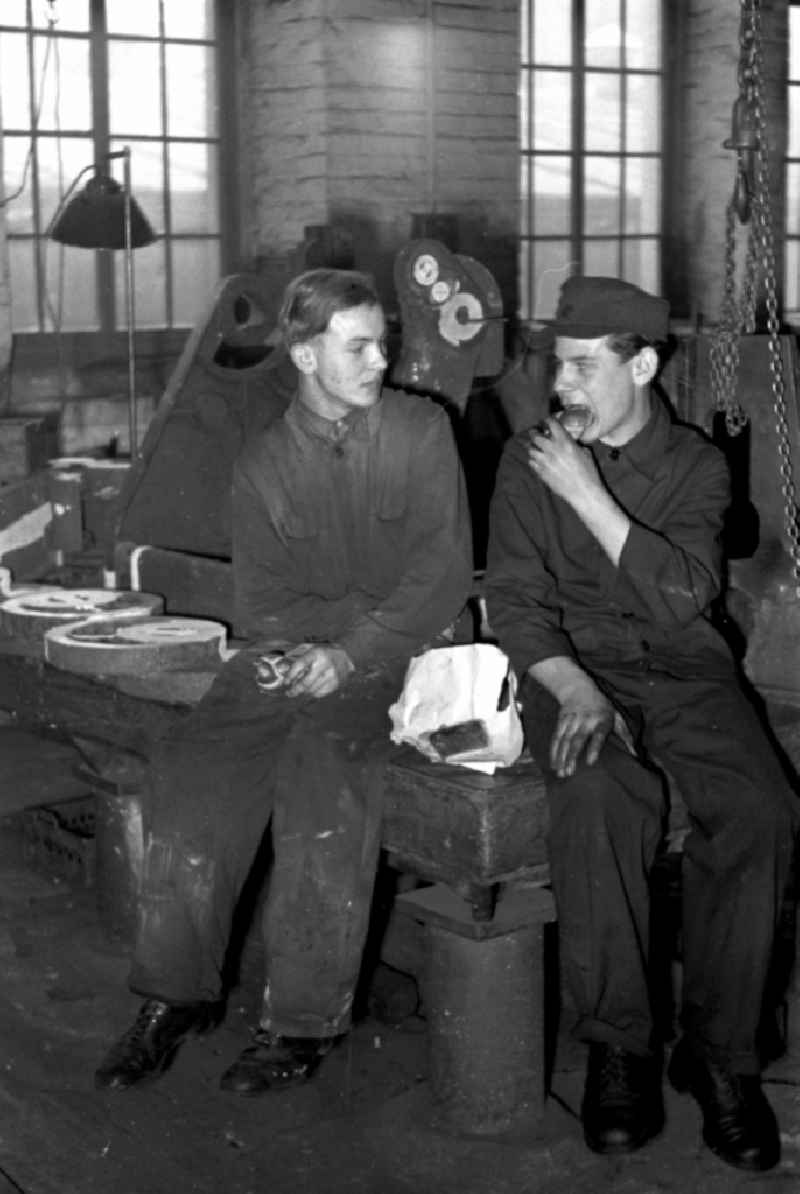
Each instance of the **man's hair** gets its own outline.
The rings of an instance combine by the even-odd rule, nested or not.
[[[307,341],[327,330],[331,319],[336,313],[360,306],[381,306],[380,299],[371,279],[361,272],[327,268],[319,268],[307,271],[293,279],[286,288],[278,318],[278,326],[287,348]]]
[[[645,347],[653,347],[658,353],[658,344],[636,333],[612,333],[605,336],[605,343],[608,349],[613,352],[624,362],[631,360]]]

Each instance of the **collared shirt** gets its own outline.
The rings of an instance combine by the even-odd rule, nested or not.
[[[606,486],[632,522],[617,567],[612,562],[572,508],[541,481],[527,464],[528,433],[509,440],[500,466],[491,510],[486,592],[489,622],[521,677],[530,665],[555,656],[572,656],[588,666],[657,660],[662,667],[690,673],[700,658],[728,656],[727,646],[709,621],[710,606],[721,590],[723,516],[729,503],[729,476],[724,456],[696,429],[673,422],[665,405],[654,394],[651,418],[636,436],[618,449],[599,443],[590,447]]]
[[[464,482],[448,418],[442,408],[427,399],[386,389],[378,403],[335,422],[318,417],[295,397],[285,414],[247,445],[235,465],[233,485],[233,554],[237,609],[237,631],[255,639],[332,641],[343,647],[357,667],[410,655],[439,633],[458,615],[469,593],[472,579],[471,529]]]

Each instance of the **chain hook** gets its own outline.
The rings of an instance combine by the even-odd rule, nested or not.
[[[732,202],[740,223],[745,224],[749,222],[752,210],[752,198],[755,188],[756,161],[759,144],[755,107],[746,87],[735,100],[732,111],[732,127],[731,136],[723,142],[723,148],[736,150],[738,162]]]

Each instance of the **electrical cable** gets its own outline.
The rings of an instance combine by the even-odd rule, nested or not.
[[[49,244],[49,235],[68,198],[74,190],[78,179],[74,179],[66,196],[62,196],[56,206],[56,210],[44,232],[44,252],[41,258],[41,283],[45,310],[53,325],[56,341],[60,401],[62,409],[66,399],[66,372],[62,333],[65,278],[64,263],[64,246],[59,244],[57,290],[57,306],[53,305],[48,286],[47,252]],[[61,194],[64,184],[64,168],[61,132],[61,65],[59,40],[54,36],[54,27],[56,20],[54,16],[56,0],[48,0],[52,18],[48,22],[48,53],[52,42],[54,49],[53,123],[56,135],[58,189]],[[92,167],[87,167],[79,177],[86,173]]]
[[[47,285],[47,249],[50,229],[54,226],[51,220],[46,233],[44,261],[42,271],[42,282],[45,304],[58,336],[59,369],[61,388],[63,393],[63,375],[60,332],[63,320],[64,287],[65,283],[63,246],[60,247],[57,287],[57,309],[54,311]],[[60,48],[56,40],[54,62],[55,82],[53,100],[53,122],[56,135],[58,189],[60,195],[63,191],[64,178],[63,154],[61,136],[61,71]],[[62,207],[61,201],[55,206]]]
[[[52,36],[54,28],[58,20],[54,10],[55,0],[48,0],[51,11],[48,21],[48,34],[46,40],[45,54],[42,66],[35,108],[32,114],[32,129],[34,134],[38,129],[47,77],[47,70],[50,53],[53,43],[56,39]],[[28,149],[23,167],[22,181],[17,189],[9,195],[3,197],[0,201],[0,208],[4,208],[19,197],[25,190],[27,183],[27,177],[33,157],[34,136],[31,135]]]
[[[44,55],[36,91],[35,107],[32,113],[32,131],[23,167],[22,180],[16,190],[0,200],[0,208],[4,208],[24,193],[28,183],[28,175],[32,164],[35,141],[40,126],[51,60],[54,72],[53,119],[57,149],[57,172],[59,194],[64,190],[64,167],[61,134],[61,65],[59,40],[54,33],[59,19],[55,0],[47,0],[49,8]],[[65,368],[62,333],[65,279],[63,266],[65,249],[60,245],[57,301],[54,306],[47,284],[47,248],[50,231],[82,177],[94,167],[88,166],[74,179],[66,193],[62,195],[43,235],[44,253],[40,256],[42,293],[46,313],[52,323],[56,338],[60,394],[63,402],[66,391]]]

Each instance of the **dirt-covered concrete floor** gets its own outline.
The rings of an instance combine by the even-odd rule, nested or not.
[[[425,1021],[415,1014],[392,1026],[368,1014],[306,1087],[258,1099],[243,1099],[219,1091],[219,1075],[246,1044],[258,997],[258,958],[247,956],[223,1026],[211,1036],[188,1041],[159,1083],[113,1096],[95,1091],[92,1072],[106,1046],[134,1017],[139,1001],[126,991],[127,948],[107,935],[97,914],[96,889],[67,881],[24,862],[19,819],[5,816],[0,827],[0,1194],[282,1194],[600,1194],[721,1194],[800,1190],[800,997],[795,997],[788,1055],[767,1072],[767,1088],[782,1126],[783,1159],[779,1168],[763,1176],[743,1175],[717,1161],[701,1144],[699,1113],[690,1099],[667,1091],[668,1126],[660,1138],[634,1156],[614,1160],[597,1157],[584,1149],[577,1115],[583,1080],[584,1051],[565,1036],[559,1038],[551,1093],[543,1122],[504,1138],[455,1137],[435,1128],[427,1072]],[[16,766],[0,766],[8,804],[21,804],[25,785],[50,799],[65,794],[56,756],[51,761],[33,744],[28,759],[17,743]]]

